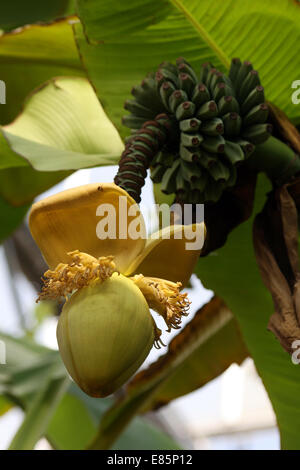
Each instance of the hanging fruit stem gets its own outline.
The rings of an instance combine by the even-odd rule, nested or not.
[[[152,160],[164,145],[167,139],[169,129],[171,128],[171,124],[169,118],[166,114],[161,114],[156,116],[154,120],[146,121],[141,128],[136,134],[127,139],[126,145],[120,159],[118,171],[114,180],[115,184],[126,190],[131,197],[138,203],[141,199],[140,194],[147,175],[147,171],[150,166]]]
[[[282,185],[286,183],[295,175],[300,172],[300,157],[293,150],[281,141],[271,136],[267,141],[257,147],[254,153],[250,157],[247,162],[247,166],[252,169],[258,170],[266,173],[270,179],[278,185]]]

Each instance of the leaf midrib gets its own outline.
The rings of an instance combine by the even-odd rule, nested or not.
[[[196,21],[187,9],[183,5],[180,0],[169,0],[170,3],[179,11],[183,14],[199,35],[210,47],[216,54],[220,60],[225,66],[225,67],[229,69],[230,61],[229,57],[225,54],[211,37],[208,32],[204,29],[200,23]]]

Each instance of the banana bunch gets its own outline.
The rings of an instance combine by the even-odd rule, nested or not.
[[[150,161],[153,182],[161,184],[162,191],[168,194],[175,193],[180,201],[199,203],[218,200],[225,189],[234,185],[236,180],[236,166],[250,156],[258,145],[266,141],[272,132],[272,126],[266,122],[268,115],[268,108],[264,96],[264,89],[261,85],[258,74],[249,61],[242,62],[233,58],[228,77],[208,63],[202,65],[199,78],[188,62],[179,57],[175,65],[167,62],[162,63],[156,73],[148,75],[139,86],[135,86],[132,90],[133,99],[125,101],[125,109],[131,112],[123,118],[123,123],[132,130],[131,144],[147,123],[162,114],[167,115],[171,124],[167,139]]]

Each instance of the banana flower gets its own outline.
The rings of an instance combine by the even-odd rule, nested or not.
[[[145,231],[144,221],[136,203],[124,190],[114,184],[89,184],[61,192],[33,204],[29,220],[30,230],[49,267],[44,276],[44,286],[38,300],[47,299],[66,300],[57,325],[57,338],[61,356],[70,375],[83,391],[94,397],[103,397],[112,393],[127,381],[141,365],[153,346],[160,347],[161,335],[150,312],[150,307],[163,317],[169,332],[171,328],[179,328],[182,315],[187,315],[190,303],[185,293],[181,293],[180,288],[189,280],[201,249],[186,250],[185,244],[190,241],[196,229],[205,230],[203,223],[185,226],[177,225],[165,228],[147,240],[143,237],[130,237],[130,222],[138,224],[141,233]],[[99,208],[113,207],[117,221],[122,216],[119,203],[121,195],[126,207],[126,223],[116,228],[115,236],[99,239],[97,228],[99,221]],[[167,229],[170,237],[164,237]]]

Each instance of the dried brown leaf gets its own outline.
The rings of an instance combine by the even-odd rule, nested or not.
[[[270,193],[266,204],[263,210],[255,219],[253,232],[256,257],[263,281],[271,293],[274,303],[275,313],[271,316],[268,327],[276,336],[285,350],[292,355],[294,341],[300,338],[300,280],[298,246],[298,220],[297,209],[298,201],[290,194],[299,194],[300,178],[292,183],[277,189]]]

